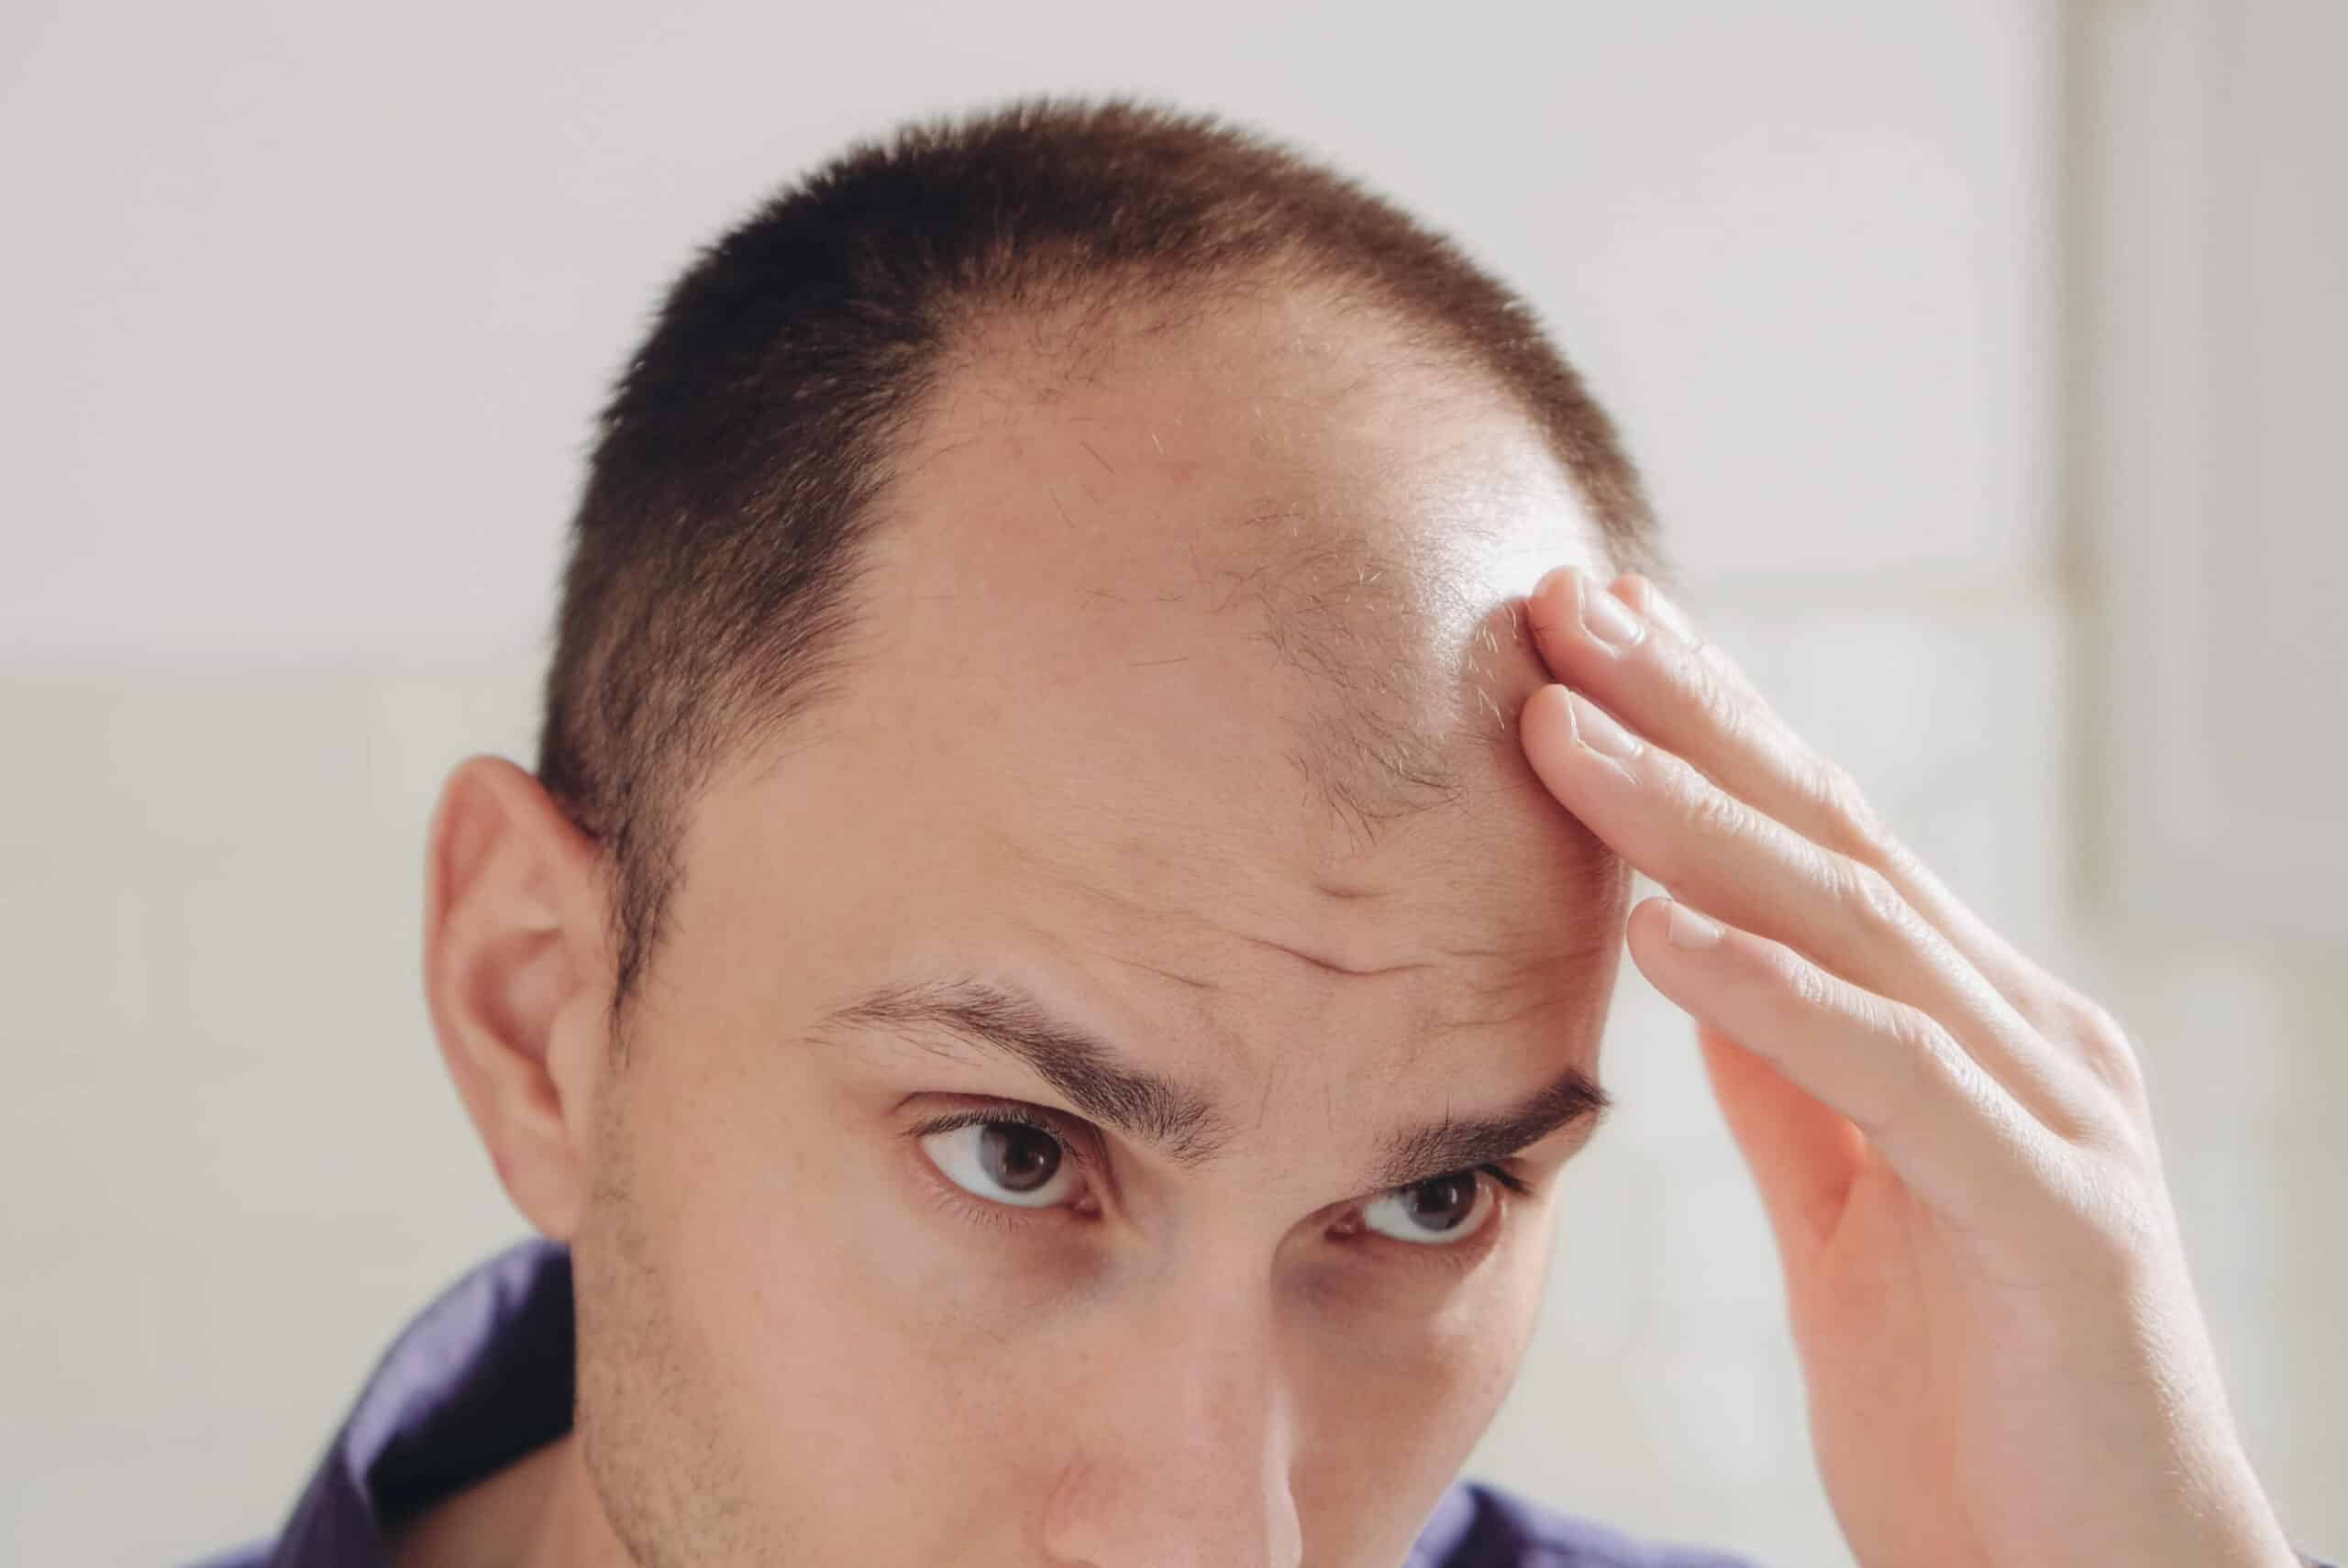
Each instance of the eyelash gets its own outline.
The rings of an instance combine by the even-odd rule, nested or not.
[[[1002,1101],[988,1107],[947,1112],[915,1125],[907,1135],[917,1144],[929,1136],[972,1126],[1012,1124],[1031,1128],[1053,1139],[1066,1158],[1073,1159],[1091,1180],[1101,1176],[1098,1160],[1083,1138],[1074,1135],[1058,1115],[1019,1102]],[[974,1219],[1009,1231],[1053,1210],[1026,1209],[978,1198],[932,1169],[940,1195]],[[1530,1185],[1503,1164],[1487,1163],[1470,1168],[1495,1180],[1511,1196],[1523,1197],[1530,1193]],[[1471,1250],[1460,1247],[1420,1247],[1396,1242],[1412,1253],[1427,1254],[1427,1262],[1464,1261],[1450,1255]],[[1427,1181],[1441,1180],[1462,1172],[1428,1176]]]
[[[1099,1179],[1098,1162],[1057,1118],[1039,1109],[1014,1102],[999,1102],[990,1107],[953,1111],[932,1118],[910,1129],[907,1135],[914,1146],[915,1156],[927,1174],[932,1196],[958,1214],[977,1223],[1012,1232],[1056,1210],[1030,1209],[988,1201],[970,1193],[943,1175],[919,1148],[921,1141],[933,1135],[972,1126],[1012,1124],[1031,1128],[1053,1139],[1066,1157],[1075,1160],[1089,1180]]]

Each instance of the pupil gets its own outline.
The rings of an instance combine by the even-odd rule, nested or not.
[[[990,1178],[1010,1191],[1029,1191],[1046,1185],[1056,1173],[1061,1157],[1058,1141],[1039,1130],[1019,1123],[990,1122],[981,1127],[980,1163]]]
[[[1412,1211],[1414,1220],[1429,1230],[1445,1231],[1456,1227],[1473,1209],[1476,1187],[1472,1176],[1452,1175],[1423,1182],[1412,1190]]]

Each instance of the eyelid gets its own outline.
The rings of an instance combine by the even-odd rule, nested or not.
[[[1097,1127],[1079,1116],[1050,1107],[1013,1099],[986,1099],[957,1110],[945,1111],[914,1128],[911,1135],[919,1138],[969,1126],[1005,1122],[1028,1126],[1054,1137],[1068,1154],[1078,1159],[1091,1176],[1104,1176],[1106,1139]],[[1520,1197],[1529,1195],[1532,1187],[1514,1156],[1433,1174],[1366,1194],[1355,1201],[1365,1203],[1432,1182],[1480,1173],[1495,1178],[1508,1192]]]
[[[1530,1195],[1531,1184],[1517,1169],[1511,1168],[1513,1163],[1511,1159],[1486,1163],[1472,1168],[1491,1176],[1513,1195],[1520,1197]]]
[[[913,1127],[909,1134],[916,1143],[934,1134],[968,1127],[1006,1123],[1026,1126],[1054,1138],[1068,1158],[1073,1158],[1091,1184],[1105,1187],[1110,1185],[1103,1143],[1098,1130],[1081,1120],[1048,1107],[1016,1100],[990,1100],[943,1112]]]
[[[1013,1099],[983,1099],[925,1120],[909,1132],[914,1142],[941,1132],[991,1123],[1012,1123],[1030,1127],[1056,1139],[1067,1156],[1076,1161],[1091,1185],[1112,1188],[1104,1135],[1091,1122],[1055,1108]],[[1463,1167],[1376,1190],[1352,1202],[1355,1212],[1379,1199],[1435,1181],[1464,1176],[1490,1176],[1503,1190],[1502,1203],[1530,1196],[1532,1187],[1514,1157]],[[1013,1216],[1023,1211],[987,1204],[997,1212],[989,1218],[1005,1223],[1017,1223]],[[1456,1252],[1456,1248],[1413,1248],[1413,1252]],[[1053,1209],[1039,1209],[1024,1211],[1037,1217]],[[1052,1207],[1064,1211],[1070,1206],[1064,1204]]]
[[[1099,1134],[1088,1122],[1051,1108],[1024,1101],[1003,1100],[980,1100],[954,1110],[942,1111],[919,1125],[917,1131],[922,1136],[966,1126],[1007,1122],[1028,1126],[1046,1132],[1073,1147],[1093,1142]]]

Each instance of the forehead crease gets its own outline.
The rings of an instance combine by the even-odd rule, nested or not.
[[[1351,856],[1339,864],[1299,842],[1289,828],[1225,809],[1216,821],[1230,832],[1204,833],[1190,814],[1149,806],[1115,810],[1098,798],[1052,812],[1049,834],[991,823],[979,824],[1009,875],[1032,878],[1104,917],[1057,924],[1056,937],[1080,929],[1102,934],[1088,945],[1122,965],[1204,993],[1225,990],[1230,944],[1346,979],[1357,973],[1433,967],[1435,980],[1486,995],[1505,995],[1600,959],[1619,934],[1616,906],[1624,866],[1585,829],[1563,822],[1532,831],[1489,784],[1470,790],[1447,827],[1395,839],[1375,856]]]

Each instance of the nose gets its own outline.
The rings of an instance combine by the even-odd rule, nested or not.
[[[1195,1288],[1180,1291],[1145,1320],[1125,1318],[1113,1342],[1098,1347],[1099,1375],[1087,1381],[1072,1427],[1082,1437],[1053,1494],[1045,1539],[1054,1562],[1073,1568],[1298,1568],[1302,1553],[1301,1525],[1292,1491],[1293,1419],[1279,1361],[1271,1299],[1260,1286],[1204,1302]]]

